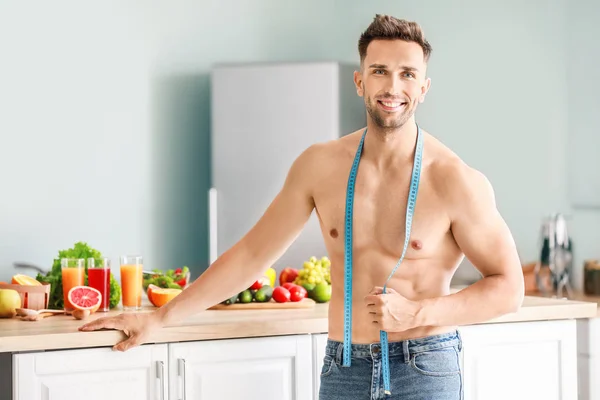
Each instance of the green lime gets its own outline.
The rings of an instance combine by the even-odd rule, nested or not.
[[[331,300],[332,289],[331,286],[325,282],[320,282],[322,283],[317,284],[312,291],[310,291],[311,296],[310,297],[318,303],[325,303]]]

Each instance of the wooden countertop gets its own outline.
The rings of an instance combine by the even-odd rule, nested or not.
[[[159,343],[216,339],[316,333],[326,333],[328,329],[328,304],[317,304],[314,309],[248,310],[211,310],[203,312],[180,323],[157,331],[149,338],[148,343]],[[99,347],[114,345],[125,336],[119,331],[109,330],[89,332],[81,332],[77,330],[84,322],[65,315],[51,317],[38,321],[23,321],[19,319],[0,319],[0,353],[26,351]],[[517,312],[484,323],[489,323],[584,318],[596,317],[598,312],[598,304],[579,301],[526,296],[522,308]],[[95,313],[86,322],[94,318],[121,313],[117,310],[106,313]],[[139,312],[148,312],[155,308],[148,307]]]

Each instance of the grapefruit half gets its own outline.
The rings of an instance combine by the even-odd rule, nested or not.
[[[92,288],[88,286],[76,286],[71,289],[68,294],[68,299],[75,309],[84,310],[88,310],[92,313],[96,312],[101,305],[102,297],[101,293],[96,289]]]

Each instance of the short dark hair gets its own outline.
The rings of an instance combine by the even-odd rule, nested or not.
[[[400,19],[386,15],[376,14],[373,21],[361,35],[358,44],[358,48],[361,65],[366,56],[368,45],[374,40],[402,40],[416,43],[420,45],[423,51],[425,62],[428,62],[432,51],[430,43],[425,39],[423,30],[416,22]]]

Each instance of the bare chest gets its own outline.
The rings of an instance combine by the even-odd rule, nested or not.
[[[353,225],[353,250],[357,255],[376,252],[384,256],[400,258],[404,246],[406,235],[407,205],[410,182],[411,169],[384,177],[366,168],[359,171],[356,180],[352,217]],[[405,260],[434,257],[448,237],[449,225],[446,208],[438,196],[426,171],[423,170],[416,199]],[[315,193],[315,202],[327,247],[332,255],[343,255],[344,249],[346,224],[345,220],[348,176],[341,170],[330,175]]]

